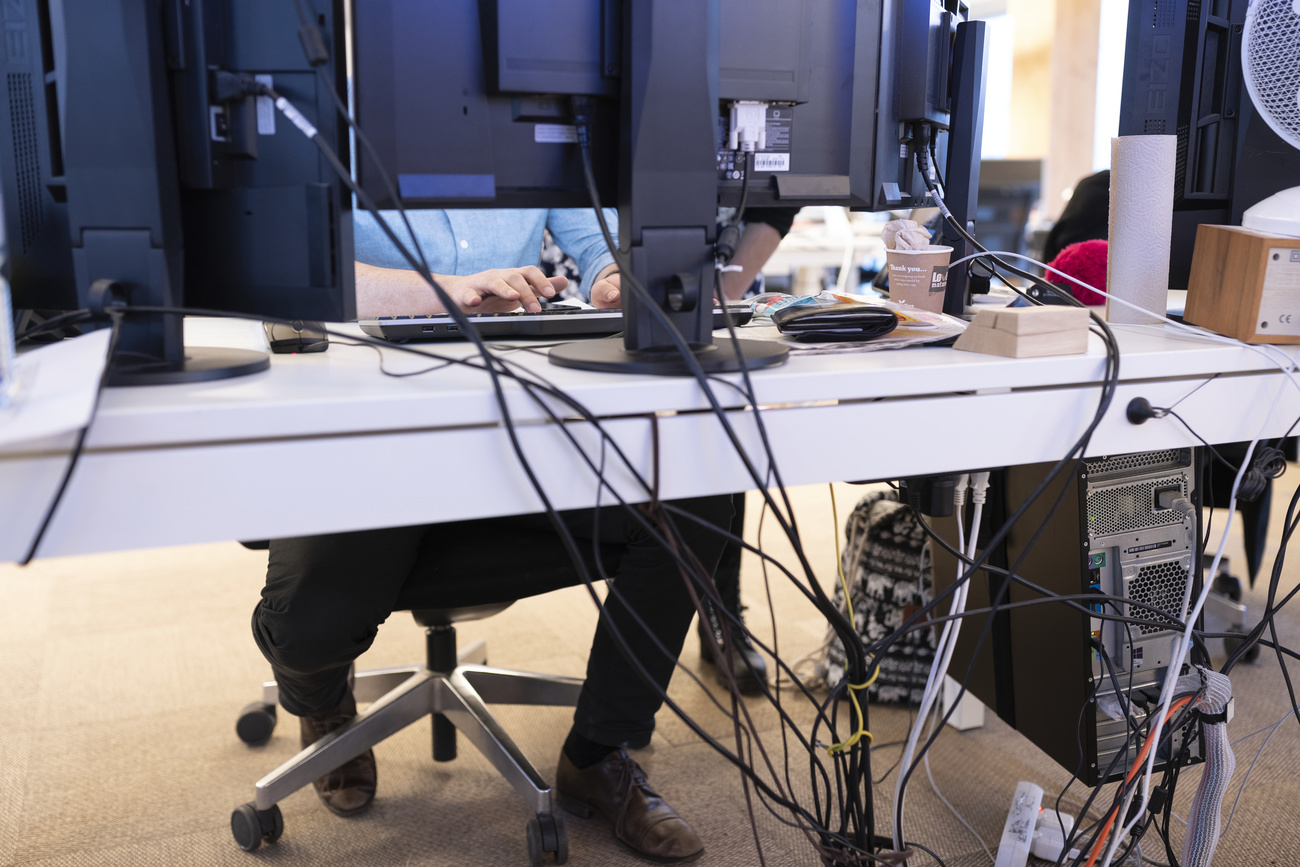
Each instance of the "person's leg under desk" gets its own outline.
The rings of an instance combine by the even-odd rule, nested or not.
[[[272,666],[283,707],[300,718],[303,748],[348,722],[357,712],[348,681],[352,662],[371,646],[380,624],[390,615],[399,591],[410,575],[425,528],[404,527],[379,530],[278,540],[271,542],[267,581],[253,616],[254,639]],[[377,777],[373,752],[369,750],[313,783],[318,795],[329,810],[348,816],[368,806],[374,796]]]
[[[695,608],[675,557],[623,510],[607,509],[600,512],[599,539],[625,545],[614,586],[606,601],[606,614],[625,641],[630,655],[641,662],[654,685],[647,684],[623,651],[604,617],[598,625],[588,662],[587,679],[575,713],[574,727],[562,752],[556,785],[565,805],[581,813],[600,812],[614,825],[616,836],[635,851],[659,860],[686,861],[699,857],[704,846],[692,829],[646,783],[644,773],[625,751],[646,746],[652,735],[655,715],[663,703],[659,691],[667,688]],[[721,553],[722,539],[716,533],[680,518],[674,520],[685,542],[684,555],[693,555],[710,575]],[[709,497],[675,503],[716,526],[728,527],[731,510],[730,497]],[[589,539],[592,532],[592,512],[567,513],[564,520],[576,537]],[[631,616],[636,611],[646,629]]]

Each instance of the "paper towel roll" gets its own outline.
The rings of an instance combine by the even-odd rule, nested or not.
[[[1111,294],[1162,317],[1166,314],[1167,303],[1177,136],[1125,136],[1112,139],[1107,290]],[[1158,320],[1108,299],[1105,318],[1112,323],[1150,324]]]

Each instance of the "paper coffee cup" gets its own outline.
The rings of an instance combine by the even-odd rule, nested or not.
[[[891,300],[931,312],[942,312],[947,283],[948,266],[953,248],[947,246],[931,245],[923,250],[887,250],[886,254]]]

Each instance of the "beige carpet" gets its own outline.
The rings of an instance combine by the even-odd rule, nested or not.
[[[432,763],[427,725],[415,726],[379,746],[380,795],[371,811],[348,821],[327,813],[308,789],[282,801],[286,830],[280,842],[249,855],[235,848],[227,825],[230,809],[251,798],[254,780],[296,752],[296,721],[284,713],[271,743],[254,750],[237,741],[232,727],[240,707],[256,698],[267,669],[251,639],[248,622],[263,576],[265,557],[231,543],[40,562],[26,569],[0,566],[0,653],[6,665],[0,698],[0,865],[318,865],[511,865],[527,863],[523,833],[529,810],[464,740],[455,763]],[[737,772],[665,710],[652,747],[639,756],[655,785],[696,826],[708,845],[702,865],[751,865],[760,863]],[[943,733],[932,753],[935,782],[993,848],[1017,780],[1029,779],[1055,794],[1069,775],[993,716],[981,731]],[[496,618],[461,628],[462,645],[485,636],[492,664],[581,675],[595,615],[584,591],[575,589],[520,603]],[[1300,831],[1292,817],[1300,789],[1296,724],[1280,727],[1251,780],[1215,863],[1245,867],[1300,863]],[[978,843],[940,803],[922,775],[909,790],[908,833],[955,867],[989,863]],[[1266,659],[1236,672],[1237,717],[1230,729],[1238,738],[1282,717],[1288,704],[1275,661]],[[569,721],[569,712],[505,707],[498,716],[549,778]],[[825,625],[781,578],[771,582],[782,656],[792,661],[821,642]],[[829,494],[822,485],[795,491],[800,526],[819,575],[829,583],[834,573]],[[603,823],[567,818],[572,865],[643,864],[615,843]],[[423,634],[405,614],[397,614],[359,667],[415,663],[423,654]],[[768,865],[816,864],[803,837],[756,804],[758,835]],[[729,738],[732,725],[700,689],[679,671],[672,694],[714,737]],[[756,560],[745,565],[744,590],[751,627],[770,638],[769,606]],[[905,709],[874,708],[871,719],[877,745],[902,738],[909,723]],[[775,712],[752,700],[750,709],[775,761],[781,762]],[[1238,768],[1230,799],[1263,736],[1237,746]],[[877,787],[877,811],[887,830],[893,776]],[[873,754],[877,777],[896,759],[900,748],[884,746]],[[864,489],[837,485],[841,520]],[[807,796],[807,763],[790,755],[794,786]],[[1295,611],[1282,618],[1283,637],[1300,647]],[[697,643],[691,636],[682,660],[687,670],[699,670]],[[790,712],[806,725],[811,712],[796,703]],[[1194,784],[1186,783],[1178,802],[1183,813]],[[1084,793],[1076,786],[1066,803],[1080,804]],[[1242,564],[1239,544],[1233,543],[1234,566]],[[1295,585],[1295,563],[1282,586]]]

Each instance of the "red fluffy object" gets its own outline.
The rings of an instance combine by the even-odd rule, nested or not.
[[[1089,240],[1066,246],[1049,265],[1087,284],[1106,291],[1108,242],[1104,240]],[[1106,298],[1064,278],[1059,274],[1048,272],[1047,279],[1064,288],[1069,288],[1080,302],[1087,305],[1104,305]]]

